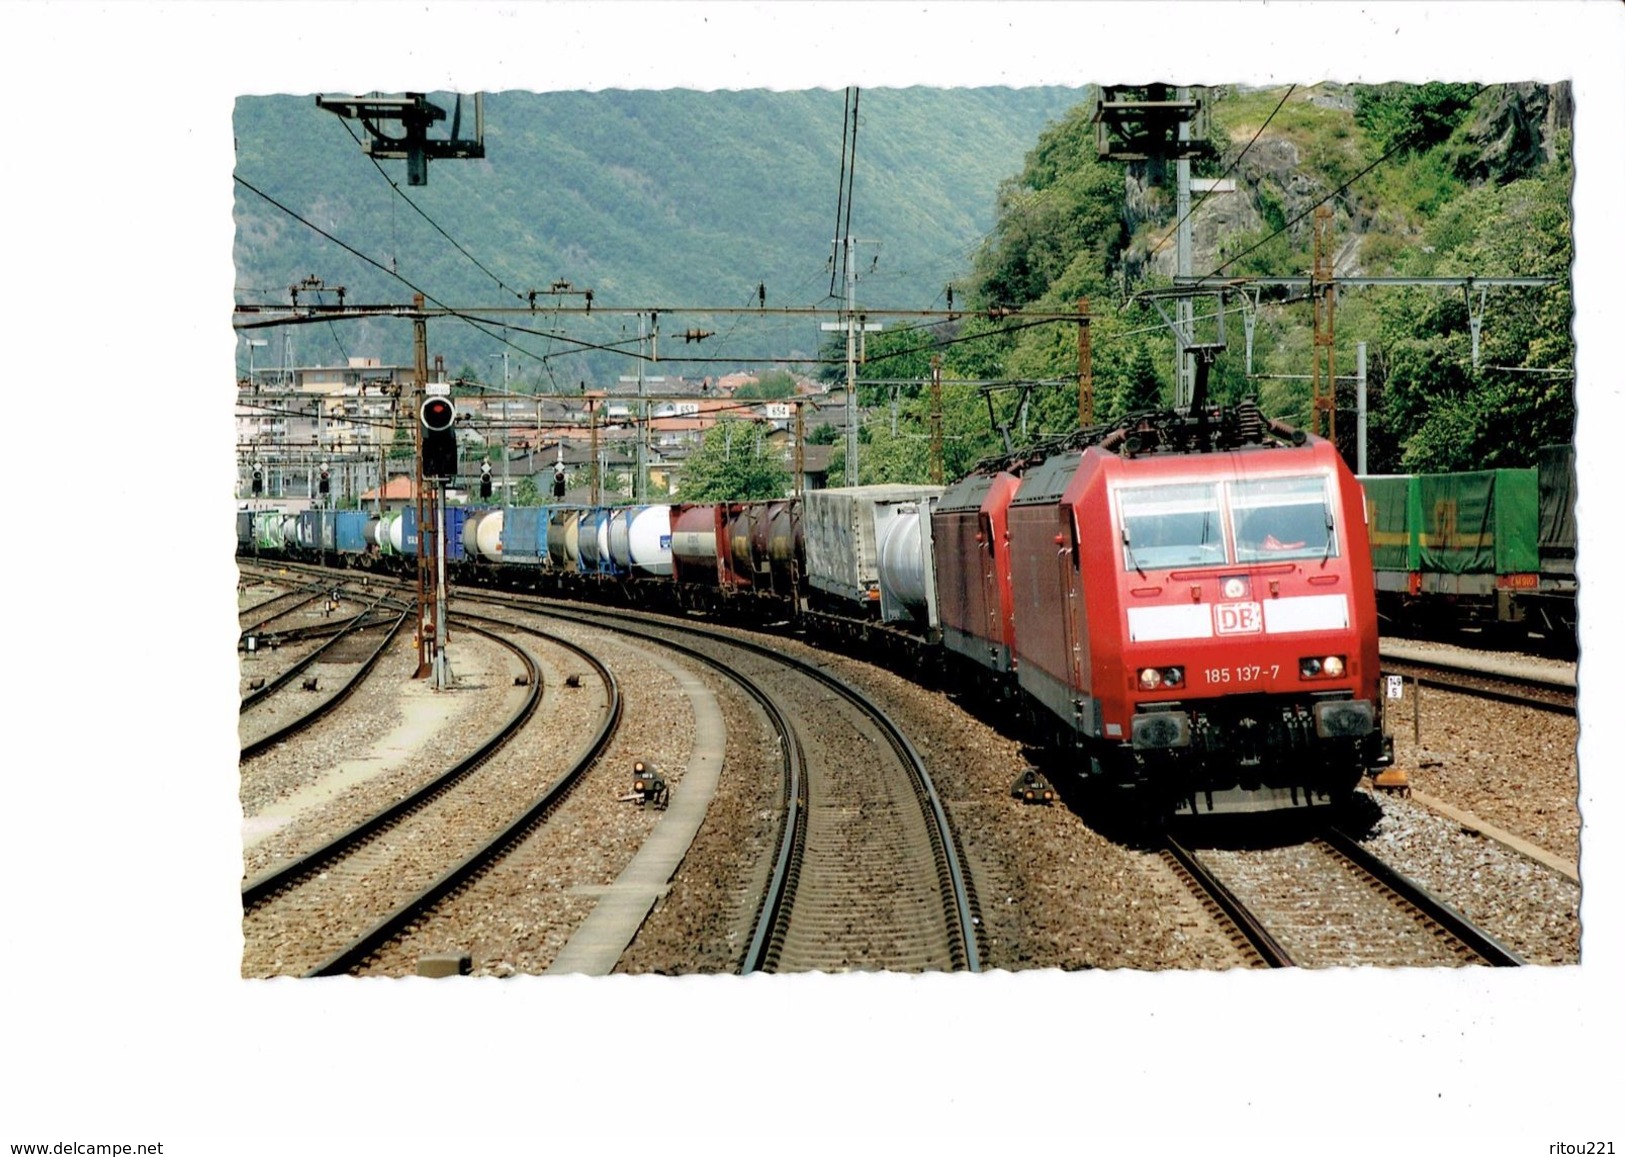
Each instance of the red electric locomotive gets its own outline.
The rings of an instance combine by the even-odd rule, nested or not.
[[[1011,673],[1014,654],[1015,610],[1010,584],[1007,523],[1009,505],[1021,481],[1008,471],[972,474],[946,490],[932,512],[937,598],[944,647],[1001,677]]]
[[[1331,444],[1265,421],[1252,404],[1152,417],[1051,457],[1027,472],[1007,514],[1018,684],[1061,723],[1059,730],[1087,759],[1086,771],[1106,782],[1147,789],[1161,810],[1175,814],[1261,811],[1333,803],[1347,796],[1366,769],[1386,764],[1372,574],[1361,488]]]

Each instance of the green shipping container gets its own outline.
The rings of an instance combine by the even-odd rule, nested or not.
[[[1410,506],[1417,564],[1415,568],[1427,573],[1504,575],[1537,572],[1539,565],[1538,542],[1539,520],[1538,473],[1533,467],[1435,475],[1414,475]]]
[[[1365,491],[1369,534],[1375,570],[1406,572],[1416,570],[1416,546],[1413,534],[1412,501],[1415,477],[1408,475],[1363,476],[1360,480]]]

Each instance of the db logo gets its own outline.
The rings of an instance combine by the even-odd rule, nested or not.
[[[1243,603],[1220,604],[1215,606],[1216,631],[1221,634],[1258,633],[1262,628],[1261,606],[1255,602],[1241,602]]]

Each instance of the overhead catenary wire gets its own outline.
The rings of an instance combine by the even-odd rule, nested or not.
[[[1233,172],[1277,115],[1298,86],[1294,84],[1288,87],[1287,91],[1247,144],[1224,171],[1215,184],[1220,183]],[[1153,256],[1162,250],[1176,234],[1185,221],[1193,217],[1196,212],[1215,191],[1215,187],[1210,187],[1202,195],[1149,252],[1148,257]]]
[[[836,286],[850,277],[850,254],[851,224],[856,155],[856,140],[858,125],[859,89],[854,86],[847,89],[847,100],[843,118],[843,135],[836,218],[836,235],[832,244],[840,259],[836,261],[832,253],[830,287],[828,297],[837,297]]]
[[[395,195],[408,205],[459,252],[495,282],[499,288],[513,294],[517,299],[525,300],[525,295],[507,284],[454,238],[400,188],[398,184],[371,155],[367,154],[368,159],[379,174],[388,184]],[[347,121],[340,117],[340,122],[358,146],[364,144]]]
[[[553,374],[549,359],[568,354],[594,350],[599,350],[623,356],[642,357],[641,350],[636,354],[622,347],[620,343],[596,343],[570,337],[562,334],[535,330],[524,327],[491,322],[464,311],[456,311],[451,314],[489,336],[526,356],[533,357],[547,367],[550,378]],[[857,113],[857,92],[852,90],[849,94],[848,116],[843,120],[843,140],[842,145],[843,169],[838,202],[838,220],[844,220],[849,229],[852,210],[851,192],[853,188],[854,167],[846,162],[849,154],[855,145]],[[395,278],[403,284],[417,292],[424,292],[425,298],[438,301],[424,291],[418,289],[412,282],[392,268],[386,267],[306,220],[239,178],[240,182],[324,237],[356,256]],[[548,341],[561,341],[570,343],[573,348],[555,353],[539,354],[507,339],[505,333],[521,333],[543,338]],[[933,343],[933,348],[942,348],[984,338],[997,338],[1018,332],[1035,324],[1050,324],[1047,322],[1025,322],[1008,325],[990,334],[978,334],[967,337],[939,338]],[[695,358],[672,357],[668,354],[659,360],[674,362],[712,363],[760,361],[764,359],[737,356],[725,357]],[[1341,192],[1389,158],[1396,152],[1398,148],[1390,150],[1328,196],[1334,196]],[[832,359],[798,357],[786,359],[772,359],[779,362],[824,365],[839,364]],[[383,174],[393,190],[434,226],[433,220],[410,200],[387,175]],[[869,361],[883,361],[895,358],[914,351],[899,350],[889,353],[877,353],[870,356]],[[736,321],[722,336],[721,340],[713,344],[712,350],[725,343],[735,335],[738,325]],[[1269,118],[1274,118],[1291,94],[1290,88]],[[1252,251],[1247,250],[1230,258],[1220,270]],[[500,324],[503,334],[494,333],[486,326]],[[503,289],[508,289],[495,274],[485,270]],[[460,246],[456,247],[478,265],[479,261]],[[1126,336],[1143,330],[1129,330],[1112,336]],[[923,326],[907,327],[891,332],[906,332],[912,328],[927,328]],[[1231,165],[1231,171],[1246,153],[1246,149]],[[1301,220],[1305,214],[1299,214],[1286,228]],[[1474,94],[1473,100],[1477,98],[1487,86],[1482,86]],[[1255,134],[1248,148],[1259,139],[1259,134]],[[455,246],[455,240],[446,235],[444,230],[439,230]],[[980,311],[966,311],[967,316],[975,316]],[[1265,238],[1259,245],[1266,243],[1272,238]],[[1151,331],[1160,327],[1146,327]],[[1051,191],[1043,190],[1040,195]]]
[[[847,164],[848,136],[851,126],[853,89],[848,86],[843,110],[841,155],[834,229],[834,239],[830,263],[831,276],[828,296],[835,297],[837,278],[844,274],[844,269],[837,262],[847,187]]]
[[[1251,246],[1230,257],[1203,277],[1208,278],[1217,276],[1230,266],[1288,231],[1319,207],[1347,191],[1350,187],[1400,152],[1409,147],[1408,142],[1401,140],[1360,171],[1337,187],[1313,202],[1279,228]],[[1466,103],[1470,105],[1492,86],[1487,83],[1479,86]]]
[[[495,332],[485,323],[468,314],[453,309],[394,269],[390,268],[335,236],[235,173],[233,180],[298,222],[344,250],[394,279],[446,312],[448,316],[457,318],[491,339],[531,358],[540,360],[544,357],[511,341],[502,333]],[[537,335],[570,342],[584,349],[595,349],[618,353],[625,352],[609,346],[587,342],[560,334]],[[524,328],[505,323],[497,323],[503,331]],[[288,324],[281,321],[273,324]]]

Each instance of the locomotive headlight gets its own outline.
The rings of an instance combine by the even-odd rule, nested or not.
[[[1172,666],[1165,668],[1140,668],[1137,673],[1139,688],[1144,691],[1150,691],[1162,688],[1177,688],[1183,686],[1185,678],[1183,668],[1178,666]]]
[[[1340,678],[1346,670],[1346,657],[1339,655],[1321,656],[1300,658],[1300,676],[1305,679],[1331,679]]]

